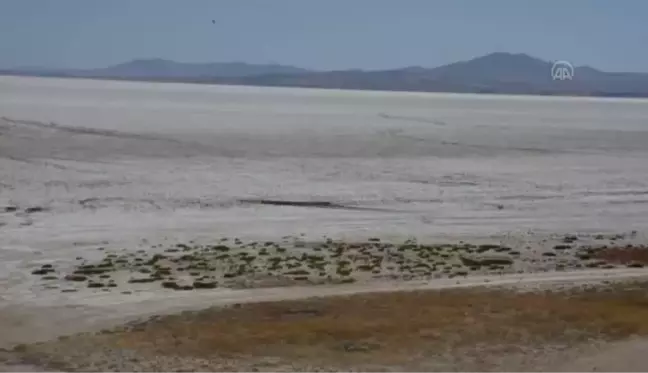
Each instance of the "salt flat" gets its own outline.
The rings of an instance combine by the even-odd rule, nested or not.
[[[250,239],[270,239],[303,233],[307,238],[363,239],[374,236],[398,241],[411,236],[424,240],[495,240],[521,249],[557,235],[635,232],[633,242],[644,242],[648,220],[648,101],[638,100],[336,91],[6,77],[0,77],[0,208],[16,206],[18,211],[0,212],[0,282],[3,306],[12,307],[42,296],[28,271],[36,263],[65,262],[104,246],[134,249],[163,241],[205,241],[222,236]],[[314,209],[295,207],[241,205],[236,201],[253,198],[325,201],[360,209]],[[46,298],[51,305],[70,306],[70,296]],[[43,212],[25,213],[24,208],[43,207]]]
[[[630,230],[645,227],[648,186],[645,143],[648,138],[648,101],[576,98],[552,98],[334,91],[3,77],[0,81],[0,115],[11,120],[58,124],[61,130],[2,122],[2,204],[50,205],[52,212],[38,216],[30,227],[5,226],[3,236],[37,239],[39,230],[51,241],[47,228],[56,228],[60,236],[96,226],[132,226],[133,218],[144,229],[189,229],[238,235],[324,234],[443,235],[486,235],[516,232],[565,232],[595,230]],[[334,201],[355,206],[378,207],[393,211],[367,212],[316,211],[293,208],[232,206],[236,199],[256,197]],[[106,130],[92,134],[65,131],[69,127]],[[96,208],[87,209],[79,201],[96,198]]]

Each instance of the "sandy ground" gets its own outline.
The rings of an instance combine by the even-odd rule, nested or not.
[[[574,270],[569,265],[554,273],[561,254],[555,260],[545,256],[567,235],[578,235],[577,245],[646,245],[648,216],[648,167],[645,162],[647,104],[639,100],[557,100],[284,90],[57,80],[1,77],[0,82],[0,307],[1,345],[6,347],[119,324],[144,316],[222,304],[405,289],[489,285],[531,286],[643,277],[644,269]],[[408,282],[362,282],[350,285],[236,290],[225,288],[186,293],[140,285],[133,294],[84,289],[71,293],[46,288],[31,271],[49,263],[66,272],[74,269],[77,257],[99,261],[104,254],[97,247],[132,252],[181,243],[211,244],[222,236],[260,242],[292,234],[316,243],[327,239],[365,242],[371,236],[398,243],[415,236],[420,242],[496,244],[521,252],[514,272],[485,277],[415,279]],[[342,209],[320,209],[239,204],[242,198],[330,201],[340,205]],[[608,130],[612,120],[616,131]]]

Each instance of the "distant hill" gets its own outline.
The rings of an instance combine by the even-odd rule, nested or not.
[[[299,74],[308,72],[308,70],[289,66],[277,65],[256,65],[237,62],[229,63],[182,63],[160,59],[140,59],[106,68],[102,69],[91,70],[83,73],[105,77],[131,78],[148,78],[152,77],[177,78],[223,77],[241,77],[268,74]]]
[[[182,63],[160,59],[141,59],[101,69],[77,70],[64,70],[29,68],[0,71],[0,74],[39,76],[84,77],[92,78],[157,81],[172,81],[221,84],[372,90],[442,92],[559,95],[632,97],[648,97],[648,73],[608,73],[586,66],[576,66],[573,80],[554,81],[551,76],[551,68],[553,63],[524,54],[497,52],[466,61],[462,61],[434,68],[410,67],[399,69],[376,71],[350,70],[317,72],[290,66],[278,65],[261,65],[241,63]]]
[[[109,78],[138,80],[143,79],[193,79],[223,77],[241,77],[270,74],[299,74],[309,72],[308,70],[295,67],[272,64],[248,64],[239,62],[225,63],[184,63],[161,59],[139,59],[105,68],[93,69],[51,69],[35,67],[29,67],[10,69],[13,73],[24,75],[39,75],[52,76]]]

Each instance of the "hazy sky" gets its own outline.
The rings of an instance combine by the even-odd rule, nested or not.
[[[609,71],[648,71],[648,0],[157,0],[0,0],[0,67],[32,65],[59,67],[100,67],[137,58],[163,58],[186,62],[237,61],[256,63],[281,63],[319,69],[365,68],[372,69],[417,65],[432,67],[497,51],[526,53],[548,60],[566,59],[576,65],[588,64]]]

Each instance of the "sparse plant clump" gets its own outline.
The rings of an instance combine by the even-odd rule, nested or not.
[[[336,270],[336,273],[341,276],[349,276],[352,272],[352,270],[351,269],[339,266],[338,266]]]
[[[375,236],[364,242],[345,242],[324,238],[325,242],[305,244],[304,238],[285,240],[278,243],[267,241],[260,243],[245,243],[237,239],[229,246],[222,242],[212,245],[179,244],[166,249],[160,246],[162,253],[143,250],[116,253],[106,249],[103,258],[95,262],[87,262],[81,257],[72,271],[73,276],[82,276],[85,281],[108,280],[114,273],[127,272],[133,274],[132,280],[119,286],[165,280],[182,274],[191,281],[203,281],[203,274],[228,279],[221,286],[277,286],[290,285],[290,280],[303,276],[323,281],[331,273],[334,278],[327,281],[336,282],[341,278],[351,277],[354,272],[361,278],[419,279],[433,276],[437,278],[510,272],[514,270],[514,262],[522,261],[533,268],[565,270],[581,267],[609,269],[619,267],[640,268],[648,263],[648,248],[638,247],[589,248],[572,246],[572,239],[550,247],[545,252],[526,247],[529,256],[502,244],[473,245],[463,242],[456,244],[438,244],[420,243],[412,239],[399,244],[384,243]],[[59,279],[74,280],[47,264],[36,268],[33,273],[41,276],[45,286],[53,286],[52,281]],[[308,249],[293,249],[297,245]]]
[[[309,275],[310,273],[309,271],[305,270],[292,270],[294,271],[289,271],[283,273],[286,275]]]
[[[213,289],[217,287],[218,283],[215,281],[211,281],[204,279],[200,279],[193,282],[193,287],[196,289]]]
[[[221,252],[228,252],[230,251],[230,247],[220,244],[222,245],[216,245],[211,247],[212,251]]]

